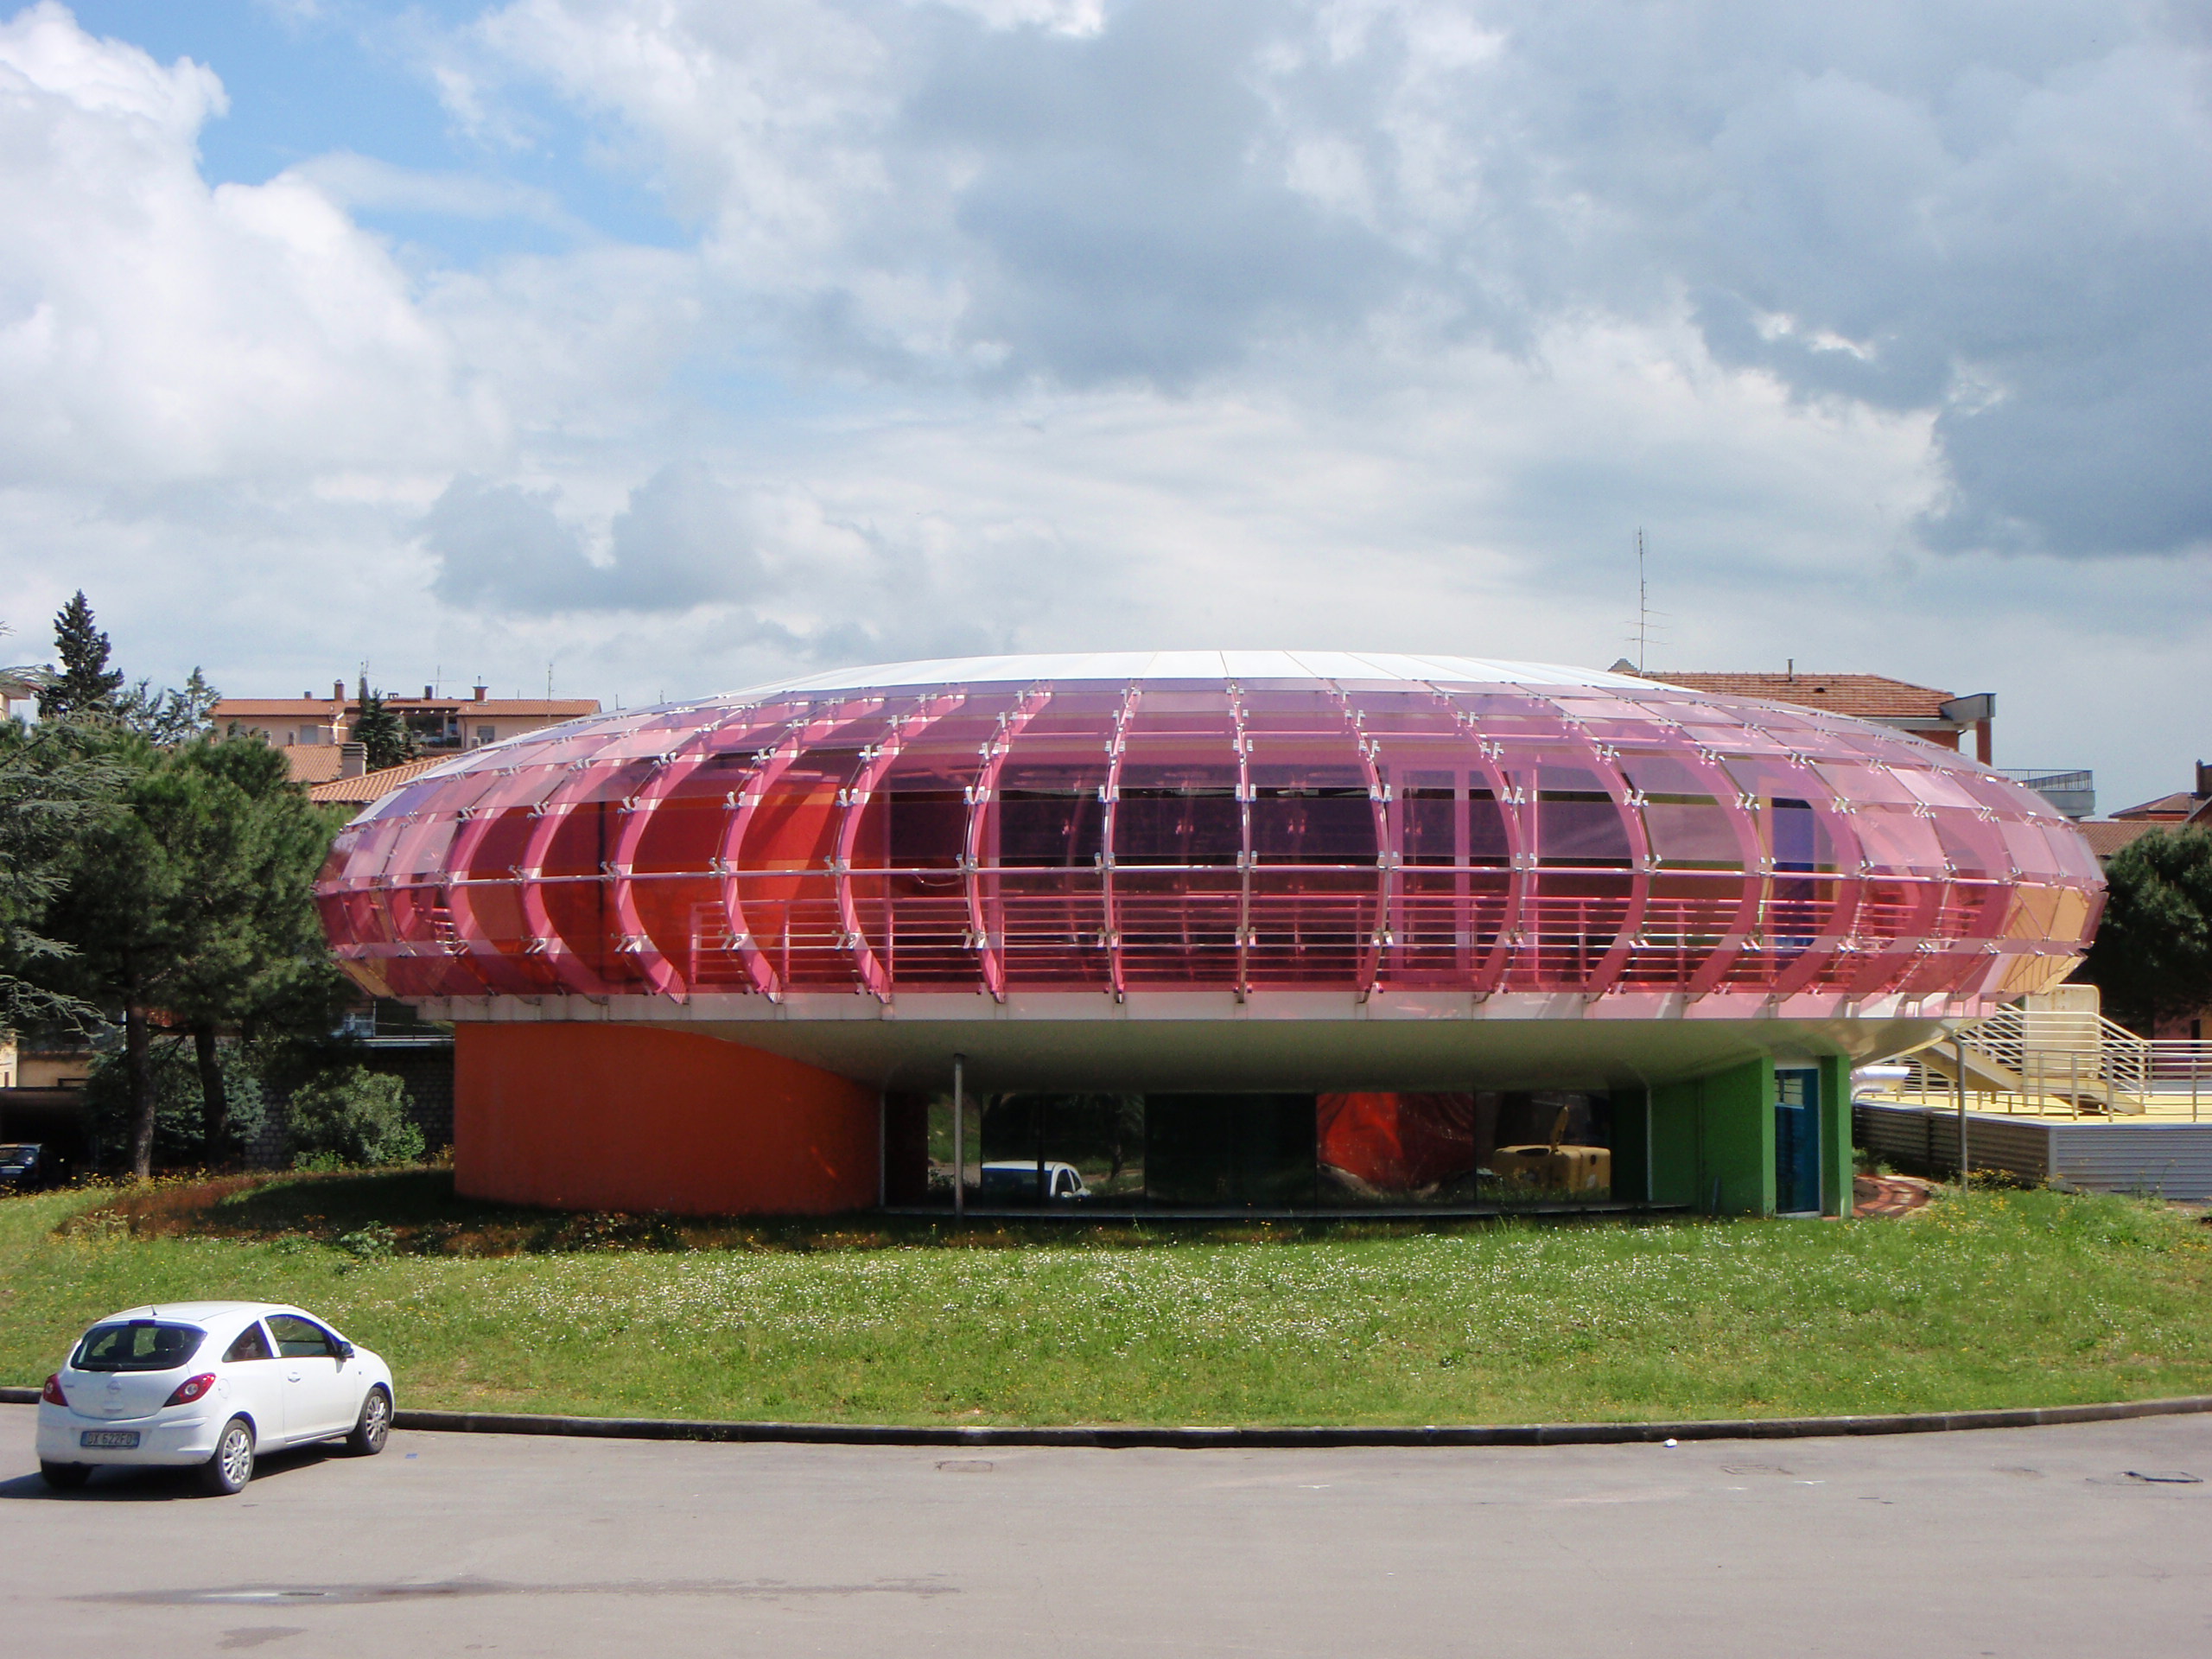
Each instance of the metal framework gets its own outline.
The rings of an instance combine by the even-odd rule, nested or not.
[[[334,948],[361,984],[391,997],[787,995],[839,990],[892,1002],[903,992],[1088,991],[1118,998],[1158,990],[1538,993],[1573,1007],[1618,993],[1671,992],[1699,1013],[1755,1014],[1808,991],[1853,1003],[1896,995],[1991,1003],[2062,979],[2094,927],[2102,886],[2087,844],[2031,791],[1947,749],[1847,718],[1602,675],[1347,674],[1089,675],[1018,665],[944,664],[934,680],[903,673],[608,715],[526,735],[448,764],[372,805],[341,833],[317,892]]]

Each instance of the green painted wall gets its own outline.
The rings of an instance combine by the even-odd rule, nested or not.
[[[1775,1205],[1774,1070],[1770,1058],[1762,1058],[1692,1082],[1659,1086],[1650,1091],[1652,1200],[1725,1214],[1771,1215]]]
[[[1852,1184],[1854,1172],[1851,1095],[1851,1064],[1847,1057],[1830,1056],[1819,1061],[1822,1171],[1822,1214],[1847,1217],[1852,1212]]]
[[[1648,1091],[1651,1115],[1649,1188],[1652,1202],[1670,1205],[1688,1205],[1701,1202],[1697,1185],[1702,1129],[1700,1105],[1703,1085],[1692,1082],[1660,1085]]]
[[[1647,1200],[1646,1114],[1649,1108],[1649,1092],[1618,1087],[1611,1092],[1611,1195],[1616,1202],[1639,1203]]]

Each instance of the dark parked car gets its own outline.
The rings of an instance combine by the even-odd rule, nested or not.
[[[37,1143],[0,1144],[0,1190],[29,1190],[47,1185],[52,1171],[43,1147]]]

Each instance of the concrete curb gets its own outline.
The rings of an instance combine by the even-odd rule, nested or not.
[[[2212,1412],[2212,1395],[2132,1402],[1923,1414],[1637,1423],[1435,1426],[1132,1427],[911,1426],[604,1419],[501,1414],[401,1410],[395,1414],[395,1427],[434,1431],[545,1434],[601,1438],[887,1446],[1074,1446],[1107,1449],[1315,1448],[1373,1446],[1516,1446],[1645,1443],[1676,1440],[1789,1439],[2030,1427]]]
[[[632,1440],[881,1446],[1069,1446],[1107,1449],[1317,1448],[1375,1446],[1518,1446],[1655,1443],[1667,1440],[1778,1440],[2028,1427],[2212,1412],[2212,1395],[2125,1402],[1918,1414],[1657,1422],[1398,1427],[1071,1427],[853,1425],[582,1417],[508,1413],[399,1410],[393,1425],[403,1430]],[[35,1404],[38,1389],[0,1387],[0,1403]]]

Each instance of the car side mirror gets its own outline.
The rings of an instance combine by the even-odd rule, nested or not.
[[[353,1357],[355,1351],[353,1346],[350,1342],[340,1339],[338,1344],[338,1359],[341,1363]]]

